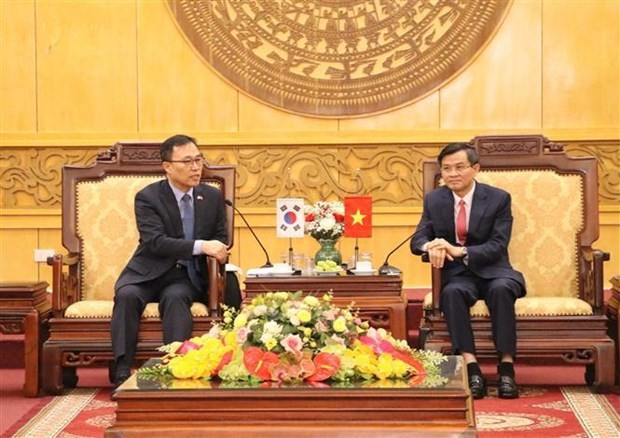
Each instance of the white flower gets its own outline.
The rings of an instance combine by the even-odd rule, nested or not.
[[[278,335],[282,332],[283,327],[281,325],[274,321],[268,321],[263,325],[263,329],[265,334],[269,334],[273,336]]]

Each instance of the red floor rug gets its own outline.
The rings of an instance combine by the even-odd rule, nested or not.
[[[489,397],[475,402],[476,422],[480,438],[511,436],[521,437],[620,437],[620,395],[599,395],[582,386],[549,387],[545,386],[521,386],[521,399],[513,400],[499,400],[492,391]],[[4,436],[27,437],[101,437],[109,426],[113,424],[115,417],[114,413],[116,404],[110,397],[110,388],[97,389],[91,388],[81,388],[70,391],[64,396],[55,397],[45,405],[36,407],[8,430]]]

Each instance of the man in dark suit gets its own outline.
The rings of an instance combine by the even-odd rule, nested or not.
[[[446,184],[425,195],[422,217],[411,243],[411,249],[414,254],[428,253],[432,265],[442,270],[442,286],[440,307],[445,316],[452,343],[453,353],[462,355],[467,366],[471,391],[474,398],[483,398],[487,392],[486,382],[477,362],[469,309],[479,299],[484,299],[491,315],[493,336],[499,360],[498,371],[500,376],[498,392],[500,398],[518,398],[513,363],[516,351],[516,323],[514,302],[526,294],[525,281],[521,273],[513,269],[508,259],[508,248],[513,223],[510,194],[500,189],[476,182],[475,177],[480,168],[476,151],[464,143],[452,143],[443,148],[438,157],[442,178]]]
[[[204,160],[193,138],[183,135],[176,135],[164,141],[160,149],[163,168],[166,174],[166,179],[150,184],[135,195],[135,213],[139,237],[138,247],[116,282],[113,314],[111,322],[112,345],[116,361],[115,385],[118,386],[129,377],[137,346],[140,319],[147,302],[159,302],[165,344],[189,339],[192,329],[192,316],[190,310],[193,301],[204,301],[205,279],[206,256],[213,256],[221,263],[225,263],[228,256],[226,218],[224,201],[221,191],[200,182]]]

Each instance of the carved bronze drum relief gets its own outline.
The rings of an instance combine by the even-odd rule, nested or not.
[[[244,93],[276,108],[302,115],[337,118],[359,116],[382,112],[413,102],[436,89],[455,75],[478,54],[499,26],[510,5],[509,0],[172,0],[166,0],[181,29],[198,52],[216,72]]]

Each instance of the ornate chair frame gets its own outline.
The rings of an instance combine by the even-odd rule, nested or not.
[[[77,188],[80,183],[97,182],[111,176],[135,177],[165,177],[159,154],[159,144],[149,143],[117,143],[113,147],[97,156],[95,163],[87,167],[64,166],[62,176],[63,191],[62,204],[62,242],[67,251],[66,255],[57,254],[47,260],[53,271],[52,290],[52,317],[50,321],[50,336],[43,346],[43,388],[47,393],[58,394],[66,387],[74,387],[77,383],[77,368],[105,362],[110,366],[110,382],[114,376],[113,357],[110,334],[110,316],[99,316],[67,317],[66,312],[69,307],[85,299],[83,288],[83,251],[89,243],[82,240],[78,228],[78,210]],[[208,257],[209,297],[207,308],[201,307],[200,316],[194,316],[193,335],[205,334],[220,317],[220,307],[225,289],[225,265],[221,265],[214,259]],[[159,354],[156,350],[164,341],[159,317],[142,317],[136,359],[145,360]],[[223,191],[224,198],[234,202],[236,170],[235,166],[212,166],[205,163],[202,174],[202,181],[215,185]],[[233,246],[234,214],[232,206],[226,206],[229,248]],[[110,290],[109,301],[113,299],[114,291]],[[127,209],[133,210],[133,205],[127,205]],[[111,310],[111,301],[106,304]]]
[[[568,174],[581,176],[584,207],[582,215],[584,225],[576,237],[577,248],[577,275],[579,298],[591,307],[591,315],[545,315],[521,314],[517,305],[517,354],[519,362],[549,362],[562,360],[569,364],[585,366],[585,383],[599,387],[606,387],[613,384],[615,363],[614,356],[614,342],[607,334],[607,318],[605,314],[603,288],[603,262],[609,259],[609,254],[592,248],[592,243],[599,238],[597,160],[593,157],[572,158],[565,155],[562,145],[551,142],[541,135],[528,136],[484,136],[474,138],[470,143],[479,153],[482,170],[550,170],[562,175]],[[421,347],[450,354],[451,344],[445,320],[440,310],[441,271],[432,267],[432,292],[427,296],[421,328]],[[472,323],[478,357],[497,358],[492,338],[490,317],[477,315],[472,308]],[[423,171],[423,189],[426,194],[439,185],[440,171],[437,161],[425,161]],[[527,283],[528,273],[523,271]],[[516,234],[513,227],[513,240]]]

